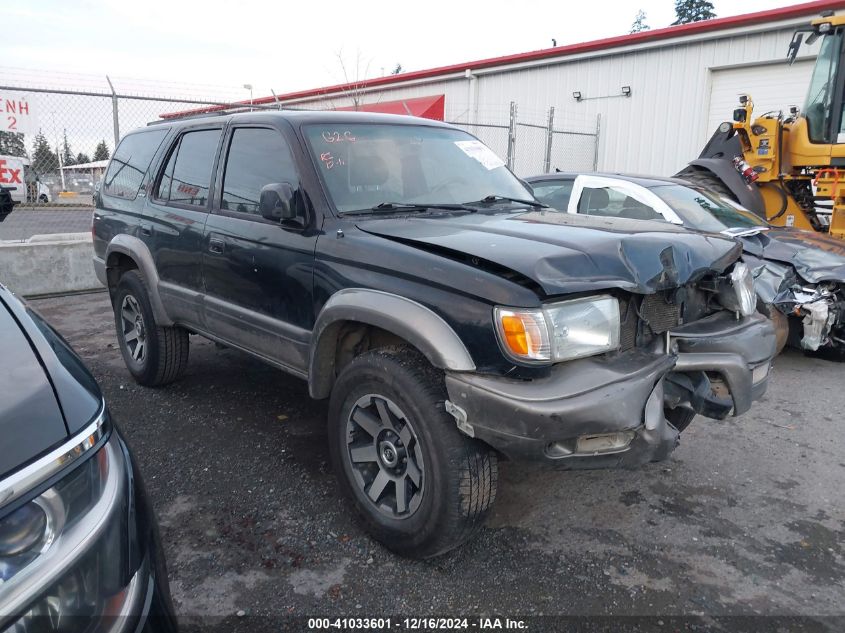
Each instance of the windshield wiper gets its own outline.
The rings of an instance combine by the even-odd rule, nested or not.
[[[340,216],[353,215],[366,215],[384,213],[390,213],[399,211],[416,212],[423,212],[431,209],[454,210],[476,212],[479,210],[467,204],[439,203],[412,203],[390,202],[382,202],[368,209],[364,209],[338,212]]]
[[[549,206],[538,201],[499,195],[497,194],[492,194],[485,197],[480,200],[467,203],[465,204],[494,204],[498,202],[510,202],[538,208],[550,208]]]

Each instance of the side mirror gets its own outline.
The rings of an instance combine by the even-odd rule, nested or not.
[[[793,64],[797,56],[799,50],[803,41],[804,37],[803,33],[799,32],[795,32],[789,45],[787,54],[787,58],[789,65]]]
[[[259,207],[260,214],[266,219],[276,221],[281,221],[293,219],[297,216],[293,206],[294,191],[290,184],[286,183],[273,183],[263,186],[260,192]]]

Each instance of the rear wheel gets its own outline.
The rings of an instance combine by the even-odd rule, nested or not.
[[[113,297],[113,305],[118,343],[126,365],[135,380],[144,386],[160,386],[172,382],[181,376],[187,365],[189,350],[189,336],[187,331],[179,327],[164,327],[156,324],[145,282],[136,270],[127,271],[120,279]]]
[[[482,526],[495,498],[497,478],[496,455],[484,444],[460,433],[444,407],[446,396],[442,373],[436,370],[414,348],[392,347],[373,350],[357,357],[342,370],[332,391],[329,414],[329,437],[331,458],[342,488],[352,502],[365,527],[375,539],[399,554],[417,558],[427,558],[441,554],[465,542]]]

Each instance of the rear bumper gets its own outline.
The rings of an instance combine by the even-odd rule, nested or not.
[[[673,331],[669,340],[670,354],[664,350],[635,350],[610,356],[587,358],[554,365],[548,377],[528,382],[471,373],[447,372],[446,384],[453,414],[462,430],[482,440],[512,459],[550,462],[565,468],[608,468],[631,467],[666,458],[678,444],[680,434],[665,417],[666,409],[679,408],[718,417],[745,412],[766,390],[769,364],[775,352],[775,331],[767,319],[758,315],[737,321],[732,315],[718,315]]]

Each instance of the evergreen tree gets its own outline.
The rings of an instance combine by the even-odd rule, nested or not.
[[[97,161],[106,160],[110,158],[110,152],[107,144],[104,139],[96,146],[93,157],[93,161]]]
[[[33,145],[32,164],[34,170],[39,174],[57,170],[59,167],[58,156],[51,148],[46,138],[40,129],[38,133],[35,137]]]
[[[25,157],[27,156],[23,133],[19,133],[0,131],[0,155],[6,155],[20,157]]]
[[[62,165],[67,166],[74,165],[76,161],[73,153],[69,145],[67,135],[65,129],[63,136],[63,140],[61,152],[62,160]]]
[[[90,156],[84,153],[80,152],[81,153],[78,153],[75,160],[76,160],[76,164],[85,164],[91,162],[91,160]]]
[[[676,21],[671,24],[676,25],[712,19],[716,17],[713,4],[708,0],[675,0]]]
[[[646,14],[641,8],[637,14],[629,32],[632,33],[637,33],[643,31],[650,30],[650,26],[645,23],[646,18]]]

